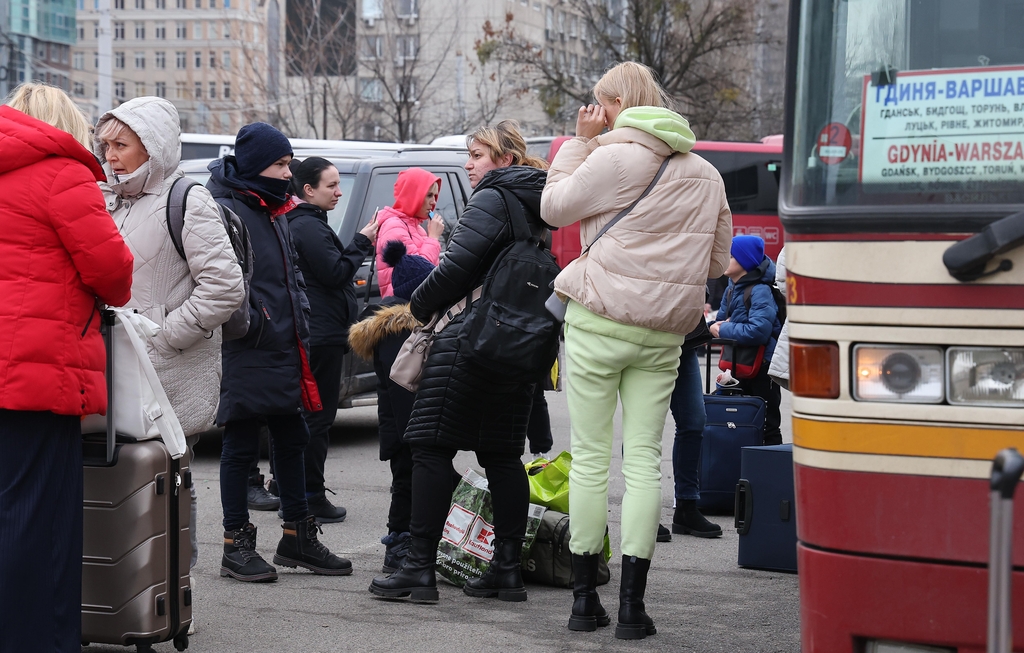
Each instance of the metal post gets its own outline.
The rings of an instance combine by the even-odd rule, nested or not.
[[[988,653],[1012,653],[1012,616],[1011,597],[1013,521],[1013,500],[1016,487],[1024,471],[1024,458],[1015,449],[1009,448],[1000,452],[994,460],[991,476],[991,513],[987,647]]]
[[[111,23],[110,0],[98,0],[99,16],[98,57],[98,80],[97,117],[113,107],[112,86],[112,32]]]

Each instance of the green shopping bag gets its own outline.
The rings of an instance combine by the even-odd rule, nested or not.
[[[569,513],[569,471],[571,467],[572,455],[568,452],[563,451],[551,461],[539,458],[525,465],[528,475],[530,491],[530,502],[563,513]]]

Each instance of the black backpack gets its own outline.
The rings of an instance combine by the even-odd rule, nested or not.
[[[505,380],[520,382],[537,382],[551,369],[557,355],[560,323],[545,307],[550,291],[551,284],[560,271],[554,257],[541,241],[533,236],[519,200],[509,190],[501,188],[515,240],[499,253],[484,279],[481,296],[467,308],[467,315],[459,336],[459,353],[478,366],[495,373]]]
[[[217,202],[220,217],[242,271],[245,294],[245,299],[241,305],[222,326],[222,336],[224,341],[234,340],[244,337],[248,331],[250,323],[248,306],[251,280],[253,275],[254,259],[248,232],[244,223],[236,213]],[[187,197],[190,190],[199,183],[187,177],[181,177],[174,181],[171,188],[166,209],[166,223],[173,245],[183,260],[187,260],[184,250],[182,237]]]

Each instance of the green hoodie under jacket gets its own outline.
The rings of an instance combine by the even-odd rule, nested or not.
[[[631,127],[641,130],[655,136],[666,143],[675,151],[681,153],[688,153],[693,147],[697,139],[689,126],[688,121],[679,114],[666,108],[649,106],[639,106],[625,109],[621,111],[615,121],[614,128]]]

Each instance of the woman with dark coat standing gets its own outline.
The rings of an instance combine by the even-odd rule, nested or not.
[[[293,164],[292,190],[302,202],[288,214],[288,224],[298,257],[298,266],[306,283],[306,295],[310,305],[309,329],[310,363],[323,406],[322,410],[305,414],[310,437],[304,456],[305,488],[309,513],[323,523],[336,523],[345,520],[346,508],[334,506],[326,496],[324,472],[329,443],[329,430],[334,421],[338,407],[343,359],[348,350],[347,332],[357,315],[357,299],[353,280],[365,259],[373,253],[377,230],[376,218],[372,219],[345,248],[328,222],[328,211],[335,209],[341,195],[339,171],[328,160],[318,157],[309,157],[300,164]]]
[[[106,178],[92,151],[89,123],[63,90],[29,82],[18,87],[0,110],[0,209],[4,225],[0,232],[0,411],[0,651],[67,653],[80,651],[83,536],[83,489],[81,416],[106,411],[105,357],[97,301],[120,307],[131,299],[133,257],[108,213],[96,182]]]
[[[289,194],[292,147],[285,136],[265,122],[243,126],[236,139],[235,154],[210,163],[211,177],[207,186],[216,201],[235,212],[246,224],[255,261],[249,296],[250,327],[245,337],[223,343],[221,397],[216,422],[224,427],[220,479],[225,547],[220,575],[251,582],[276,581],[277,571],[256,553],[256,527],[248,520],[247,497],[249,465],[258,457],[260,420],[264,418],[270,431],[284,520],[283,534],[274,557],[275,564],[304,568],[323,575],[348,575],[352,570],[350,562],[331,553],[318,539],[319,523],[308,512],[305,494],[303,458],[309,435],[302,411],[319,411],[322,406],[308,361],[309,308],[285,214],[297,205]]]
[[[508,601],[524,601],[527,597],[520,571],[520,555],[526,528],[529,493],[528,480],[521,459],[535,384],[506,381],[472,365],[458,351],[458,336],[464,320],[462,314],[450,322],[433,341],[404,437],[413,450],[411,545],[404,564],[395,574],[374,578],[369,591],[383,598],[408,598],[415,601],[437,602],[434,561],[453,493],[451,462],[458,450],[475,450],[479,464],[485,468],[494,509],[494,553],[489,570],[480,578],[469,582],[463,590],[470,596],[499,598]],[[411,297],[411,311],[418,321],[427,323],[435,313],[448,310],[480,285],[500,252],[514,240],[509,213],[500,187],[511,191],[518,199],[534,234],[542,237],[547,228],[539,217],[540,197],[546,177],[543,162],[526,154],[526,145],[515,121],[503,121],[493,128],[482,128],[468,138],[470,157],[466,167],[474,193],[450,239],[446,255]]]

